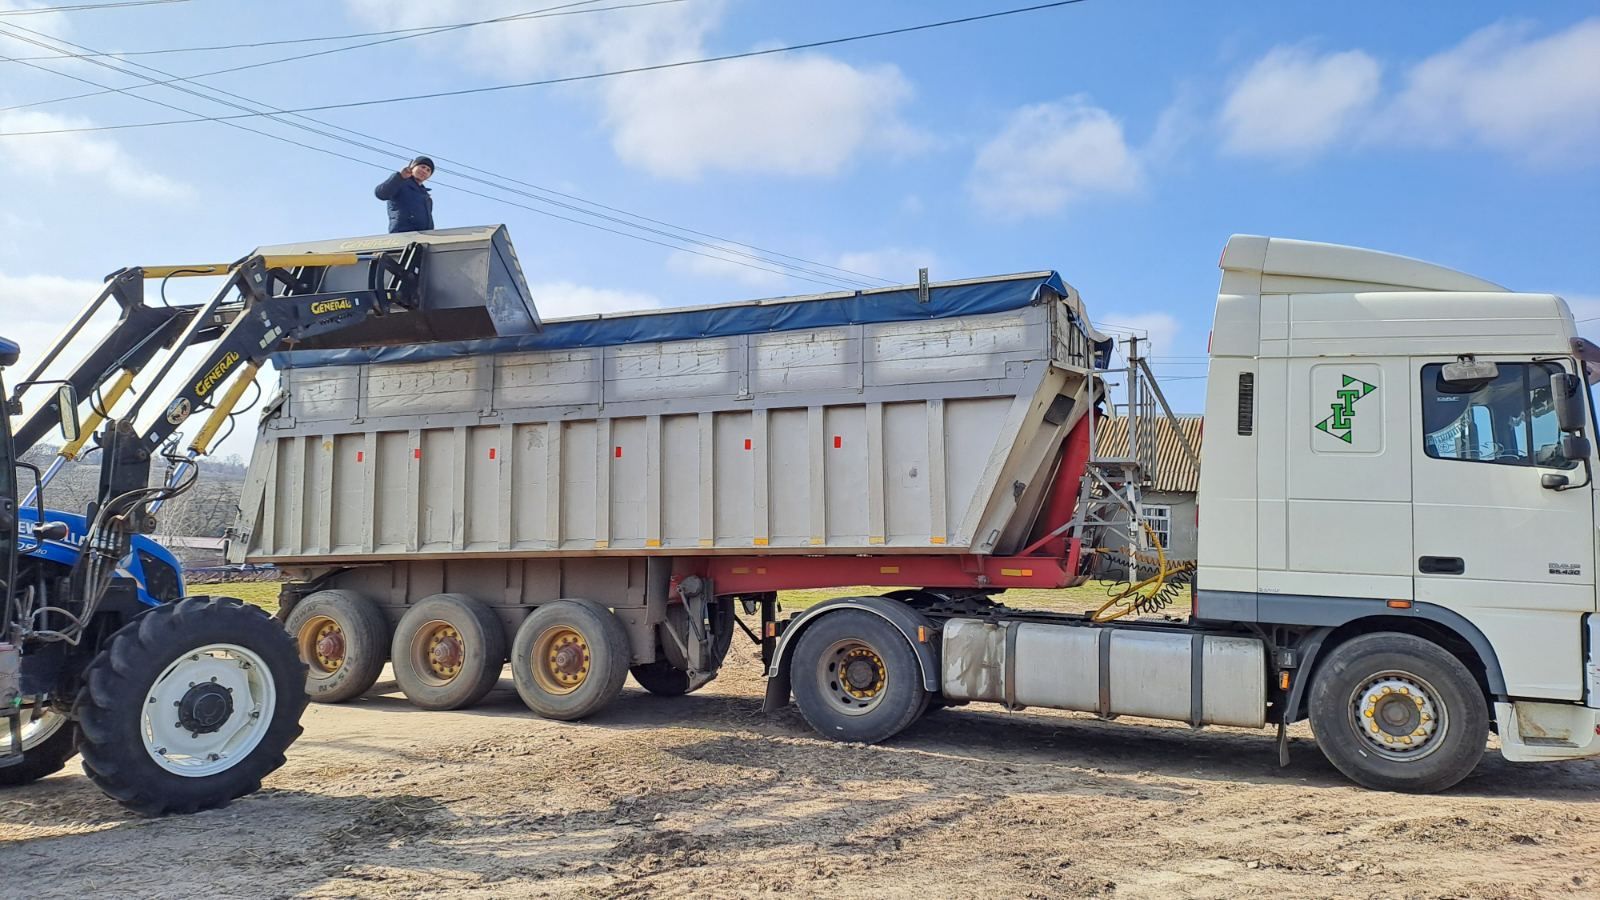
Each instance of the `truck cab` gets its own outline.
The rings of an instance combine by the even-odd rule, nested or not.
[[[1448,268],[1369,250],[1268,237],[1234,236],[1221,256],[1222,279],[1212,336],[1201,481],[1196,620],[1302,630],[1301,668],[1359,637],[1376,633],[1409,635],[1445,649],[1476,681],[1508,760],[1564,759],[1600,754],[1600,687],[1597,683],[1593,412],[1587,389],[1595,347],[1578,338],[1570,308],[1554,294],[1518,292]],[[1405,764],[1437,744],[1446,724],[1420,711],[1433,708],[1435,687],[1376,671],[1335,700],[1349,711],[1348,724],[1368,736],[1356,751]],[[1382,697],[1402,691],[1416,712],[1384,722]]]

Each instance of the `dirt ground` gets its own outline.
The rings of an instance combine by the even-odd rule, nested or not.
[[[633,687],[592,722],[561,723],[536,719],[520,704],[508,677],[480,707],[456,713],[425,712],[409,707],[389,680],[355,704],[310,707],[304,736],[261,793],[209,814],[159,820],[136,820],[99,794],[76,768],[0,796],[0,871],[24,879],[29,897],[522,897],[730,897],[776,893],[836,897],[1292,896],[1519,897],[1600,894],[1593,863],[1600,848],[1600,763],[1515,766],[1489,754],[1474,777],[1448,795],[1422,798],[1362,791],[1345,783],[1302,732],[1294,742],[1292,767],[1278,770],[1269,733],[1101,722],[1089,716],[963,708],[932,713],[886,746],[839,745],[816,738],[795,711],[762,715],[760,669],[744,647],[719,680],[689,698],[657,699]]]

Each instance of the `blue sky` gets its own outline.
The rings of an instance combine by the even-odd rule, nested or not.
[[[902,281],[927,264],[938,279],[1055,267],[1080,290],[1097,320],[1147,328],[1176,405],[1198,412],[1220,247],[1236,231],[1364,245],[1451,265],[1514,287],[1564,294],[1581,317],[1600,316],[1600,16],[1591,2],[1406,4],[1139,3],[1090,0],[1060,9],[811,51],[577,84],[317,113],[326,121],[618,208],[833,266]],[[209,123],[149,129],[0,139],[0,301],[10,333],[32,343],[47,339],[104,274],[123,265],[232,259],[261,244],[383,231],[384,209],[370,192],[384,171]],[[489,25],[209,78],[205,83],[285,108],[592,72],[809,41],[1024,5],[994,0],[859,3],[684,0],[656,5]],[[819,291],[820,286],[594,230],[447,188],[460,174],[442,162],[435,198],[440,226],[507,222],[547,316]],[[447,24],[552,7],[558,0],[354,0],[262,3],[193,0],[151,7],[0,18],[100,50],[142,50]],[[182,117],[129,95],[113,95],[0,113],[0,131],[46,130]],[[135,58],[182,76],[340,46],[351,41]],[[0,61],[0,107],[87,91],[60,75]],[[256,119],[245,123],[397,168],[401,161]],[[39,65],[121,87],[138,80],[71,60]],[[138,93],[212,115],[230,110],[166,88]],[[0,57],[46,53],[0,35]],[[52,5],[52,0],[0,0],[0,10]]]

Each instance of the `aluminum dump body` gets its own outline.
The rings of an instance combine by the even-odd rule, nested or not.
[[[1090,407],[1088,370],[1104,363],[1110,345],[1091,328],[1075,292],[1051,272],[907,288],[548,321],[541,333],[514,338],[343,351],[298,351],[281,357],[283,399],[262,424],[243,496],[240,533],[229,554],[234,561],[319,565],[406,558],[759,554],[1012,553],[1033,536],[1063,437]]]

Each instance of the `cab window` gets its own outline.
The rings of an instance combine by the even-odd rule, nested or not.
[[[1423,444],[1427,455],[1434,458],[1506,465],[1570,468],[1578,464],[1561,455],[1559,429],[1550,389],[1550,375],[1564,371],[1555,363],[1499,363],[1496,378],[1471,382],[1446,382],[1443,377],[1444,364],[1427,364],[1422,369]]]

